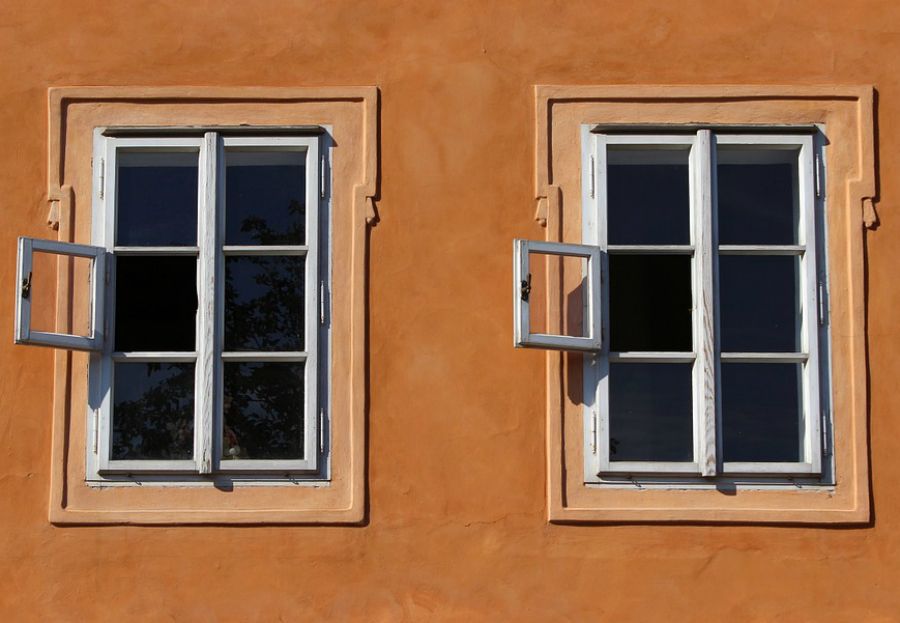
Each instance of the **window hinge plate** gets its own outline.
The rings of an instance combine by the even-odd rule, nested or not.
[[[99,416],[100,410],[96,408],[93,411],[93,453],[96,454],[98,453],[99,441]]]
[[[598,414],[596,410],[591,410],[591,448],[592,454],[596,455],[598,447],[597,432]]]
[[[596,194],[596,172],[595,159],[592,154],[590,157],[590,198],[594,199]]]
[[[822,445],[822,450],[823,456],[831,456],[831,445],[829,442],[829,412],[827,409],[823,409],[821,413],[821,423]]]
[[[324,199],[325,197],[326,165],[325,159],[324,155],[320,157],[320,198]]]
[[[99,165],[99,184],[98,195],[100,199],[104,199],[105,185],[105,159],[101,158]]]
[[[320,325],[325,325],[326,317],[326,301],[327,293],[325,284],[324,280],[320,280],[319,305],[319,315]]]
[[[325,412],[324,407],[321,407],[319,411],[318,433],[319,449],[320,454],[324,454],[325,450],[325,437],[324,432]]]
[[[814,157],[814,178],[815,194],[816,198],[821,198],[822,194],[821,183],[821,174],[822,162],[819,154],[817,152]]]
[[[826,314],[825,305],[825,287],[823,281],[818,281],[817,285],[818,311],[818,320],[819,326],[824,326]]]

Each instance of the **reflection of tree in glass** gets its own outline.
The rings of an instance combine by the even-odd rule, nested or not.
[[[191,459],[193,452],[193,424],[194,364],[160,363],[116,364],[116,395],[128,395],[134,391],[134,385],[140,385],[140,394],[134,399],[123,400],[116,396],[112,421],[113,437],[111,458],[115,460],[134,460],[149,459],[164,460]]]
[[[283,351],[303,349],[303,319],[305,258],[298,256],[233,256],[226,259],[225,294],[225,350]],[[254,232],[254,239],[264,244],[271,244],[270,240],[276,237],[261,219],[249,218],[242,224],[242,230]]]
[[[232,363],[224,366],[224,411],[223,458],[277,459],[282,458],[302,458],[304,396],[302,363]],[[226,350],[281,351],[303,350],[305,257],[297,256],[241,256],[226,258],[224,331]],[[302,233],[302,218],[296,220],[287,235],[273,232],[263,218],[249,217],[242,222],[241,231],[250,233],[257,244],[271,245],[295,242]],[[292,199],[289,211],[302,214],[303,205]]]
[[[303,363],[256,362],[251,363],[226,363],[225,368],[225,432],[223,442],[224,458],[277,459],[303,459],[303,414],[304,408]]]
[[[305,237],[305,211],[304,204],[296,199],[291,197],[286,211],[289,216],[288,223],[285,229],[277,231],[265,217],[258,215],[252,215],[245,218],[241,221],[240,231],[249,235],[253,245],[292,245],[303,244]]]

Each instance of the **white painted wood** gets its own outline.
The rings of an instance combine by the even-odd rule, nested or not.
[[[220,168],[218,223],[220,239],[224,242],[225,215],[226,211],[224,185],[229,148],[239,148],[242,152],[249,150],[259,153],[286,151],[305,153],[306,197],[306,245],[237,245],[220,246],[217,260],[218,274],[223,274],[225,256],[267,256],[306,255],[305,269],[304,318],[306,350],[301,352],[267,352],[263,353],[223,352],[224,340],[224,288],[218,286],[216,312],[219,328],[216,335],[217,351],[220,355],[215,385],[218,393],[216,413],[223,414],[222,396],[224,391],[223,362],[304,361],[304,459],[293,461],[231,460],[222,456],[221,438],[223,421],[219,421],[216,426],[217,469],[222,472],[238,471],[247,473],[272,471],[295,472],[313,472],[319,468],[319,444],[318,391],[320,382],[318,364],[319,318],[319,213],[323,204],[320,190],[319,139],[315,137],[280,137],[224,136],[220,141],[222,148]]]
[[[712,221],[713,204],[712,191],[712,163],[714,144],[711,132],[705,129],[698,131],[692,154],[692,219],[697,252],[694,258],[694,335],[697,360],[694,370],[695,380],[696,454],[701,476],[710,477],[717,475],[717,443],[715,333],[713,278],[713,261],[714,235]]]
[[[608,353],[608,360],[613,363],[622,362],[667,363],[693,363],[697,358],[696,354],[692,352],[670,352],[648,351],[643,351],[639,352],[612,352]]]
[[[102,247],[26,237],[19,237],[18,244],[16,282],[16,298],[14,338],[16,344],[43,346],[71,350],[97,351],[103,348],[105,337],[103,329],[105,321],[104,306],[106,259],[105,251]],[[32,289],[36,280],[50,280],[55,284],[58,275],[35,275],[33,255],[36,251],[66,257],[79,257],[89,259],[91,264],[89,289],[90,323],[88,335],[82,336],[71,333],[36,331],[31,328]],[[81,285],[73,284],[73,289]]]
[[[121,352],[117,351],[110,354],[113,362],[129,362],[133,363],[144,362],[168,362],[172,363],[185,362],[193,362],[197,360],[197,352],[165,351],[137,352]]]
[[[216,205],[218,139],[216,133],[208,132],[205,136],[200,158],[198,222],[198,242],[200,253],[197,264],[197,279],[198,301],[196,344],[197,357],[195,369],[196,378],[195,391],[195,436],[194,456],[199,474],[209,474],[213,471],[214,422],[215,402],[214,387],[215,369],[215,328],[216,252],[217,238]]]
[[[802,245],[719,245],[718,250],[720,255],[801,255],[805,252],[806,247]]]
[[[93,242],[118,255],[196,255],[198,294],[197,339],[196,352],[113,352],[111,339],[102,353],[91,358],[89,407],[99,413],[97,425],[90,425],[97,440],[97,449],[88,452],[88,478],[101,482],[134,483],[142,480],[156,484],[193,482],[198,478],[213,477],[221,451],[222,361],[303,361],[306,369],[305,444],[303,461],[233,461],[228,463],[229,479],[267,482],[290,475],[290,481],[318,474],[319,432],[317,393],[319,382],[317,365],[318,307],[318,215],[320,207],[318,176],[318,137],[224,137],[209,131],[201,138],[142,137],[104,138],[101,130],[95,133],[95,152],[104,155],[108,172],[103,187],[94,189]],[[115,362],[196,362],[194,461],[110,461],[113,372]],[[223,341],[224,290],[221,284],[226,251],[230,255],[306,255],[306,350],[301,352],[265,353],[222,353]],[[115,213],[116,153],[121,148],[168,152],[174,148],[200,152],[198,184],[198,239],[196,247],[114,247]],[[224,239],[224,148],[228,146],[261,152],[296,151],[304,154],[307,186],[307,240],[305,245],[261,247],[221,247]],[[107,317],[114,317],[114,296],[106,304]],[[112,266],[110,288],[114,288],[116,267]],[[260,476],[244,476],[259,471]]]
[[[612,254],[630,254],[653,255],[663,254],[667,255],[678,254],[688,255],[693,254],[695,250],[694,245],[607,245],[607,251]]]
[[[722,361],[732,363],[806,363],[809,359],[808,353],[789,353],[741,352],[723,352],[720,356]]]
[[[255,351],[237,351],[231,352],[227,351],[220,354],[223,361],[234,362],[299,362],[308,361],[309,357],[308,353],[304,351],[265,352]]]
[[[805,475],[819,474],[820,469],[809,462],[726,462],[722,464],[724,472],[730,475],[762,474],[776,476]]]
[[[603,275],[608,275],[608,254],[672,254],[695,255],[697,240],[696,233],[692,230],[690,245],[609,245],[607,238],[607,179],[606,172],[610,157],[607,148],[611,145],[633,145],[648,149],[656,148],[656,153],[635,152],[633,161],[658,163],[685,162],[684,151],[692,148],[695,138],[691,135],[615,135],[595,134],[594,145],[598,184],[595,201],[584,204],[590,206],[582,218],[596,223],[596,243],[601,247]],[[614,461],[610,455],[609,376],[611,363],[638,362],[693,363],[697,353],[624,352],[610,353],[605,346],[596,361],[584,363],[585,384],[595,383],[596,391],[592,398],[598,409],[597,459],[585,473],[586,481],[597,481],[610,474],[626,475],[661,472],[686,475],[699,473],[698,462],[650,462]],[[603,335],[610,335],[609,316],[608,279],[603,280]],[[617,151],[615,155],[617,163],[627,158],[627,152]],[[692,191],[691,210],[694,211],[693,185],[691,181]],[[587,388],[584,395],[587,401],[589,393]],[[585,418],[589,415],[586,405]]]
[[[583,351],[595,351],[601,349],[600,294],[600,250],[597,246],[515,239],[514,244],[514,258],[515,262],[513,304],[517,321],[515,325],[515,346],[522,347]],[[532,253],[565,257],[579,257],[587,260],[585,282],[587,291],[583,299],[588,302],[583,324],[588,336],[573,336],[532,333],[530,329],[530,305],[531,295],[523,296],[522,292],[523,282],[530,283],[530,257]]]
[[[597,400],[597,391],[599,383],[599,373],[598,368],[605,342],[601,339],[601,352],[583,352],[582,415],[582,432],[585,449],[582,453],[584,474],[596,474],[599,470],[599,441],[600,433],[599,410]],[[581,169],[582,243],[599,246],[597,235],[597,212],[595,208],[597,200],[597,192],[601,184],[598,174],[596,137],[592,135],[588,124],[582,124],[580,128]],[[604,283],[601,277],[601,301],[605,298],[603,294]],[[601,337],[605,321],[601,310]],[[601,276],[603,256],[601,253]]]
[[[582,180],[582,241],[601,246],[604,273],[606,253],[694,253],[695,278],[695,353],[610,353],[604,350],[584,360],[584,398],[585,478],[587,483],[607,482],[609,478],[659,480],[671,484],[688,483],[742,482],[756,477],[767,488],[790,479],[791,487],[801,480],[818,485],[817,476],[823,473],[822,454],[824,427],[819,405],[821,364],[818,360],[818,334],[827,332],[827,312],[820,286],[823,278],[817,264],[819,254],[816,245],[816,167],[824,166],[815,159],[815,140],[807,131],[785,134],[720,134],[716,136],[705,127],[696,128],[696,136],[684,135],[660,141],[657,135],[602,134],[582,126],[582,162],[594,161],[596,185],[594,193],[586,176]],[[691,362],[694,358],[698,465],[609,461],[608,378],[610,362],[643,361]],[[691,141],[697,141],[691,160],[693,245],[664,248],[638,246],[607,246],[605,236],[606,188],[606,146],[628,144],[674,148]],[[719,361],[755,363],[798,363],[803,365],[803,459],[796,463],[723,463],[721,443],[721,394],[717,390]],[[716,338],[720,331],[716,298],[718,255],[794,255],[801,260],[800,306],[802,323],[802,351],[791,353],[719,353]],[[716,144],[741,146],[742,150],[726,152],[725,162],[798,162],[798,209],[801,219],[798,245],[718,245],[716,241]],[[604,332],[608,332],[608,314],[604,314]],[[593,421],[595,412],[600,416],[596,426]],[[691,478],[694,469],[701,478]]]
[[[117,256],[127,256],[131,255],[144,256],[197,256],[200,252],[200,247],[196,246],[115,246],[111,251]]]
[[[297,256],[306,256],[309,252],[309,245],[285,245],[255,246],[226,245],[221,249],[226,256],[238,255],[245,256],[282,256],[286,255]]]

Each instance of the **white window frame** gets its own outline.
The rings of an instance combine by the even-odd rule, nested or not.
[[[682,134],[598,133],[586,125],[582,129],[583,185],[583,242],[602,249],[602,275],[608,274],[608,251],[688,253],[692,256],[693,351],[684,353],[610,353],[606,343],[599,352],[584,357],[584,445],[585,483],[663,483],[664,487],[679,483],[709,485],[721,480],[770,483],[798,478],[818,479],[823,475],[819,343],[825,336],[823,313],[824,261],[817,247],[816,212],[819,207],[816,195],[816,144],[811,133],[755,133],[702,129]],[[690,219],[690,244],[678,246],[608,246],[606,236],[606,146],[623,144],[653,146],[679,145],[689,147]],[[609,456],[608,377],[610,361],[628,361],[693,363],[693,460],[688,462],[645,461],[611,461]],[[722,361],[791,362],[804,364],[803,375],[804,460],[794,463],[722,462],[720,370]],[[714,179],[717,145],[741,145],[749,148],[798,148],[799,244],[781,248],[771,246],[717,246],[715,216],[717,211]],[[770,253],[797,255],[801,258],[799,293],[802,312],[801,353],[721,353],[719,348],[718,289],[718,253],[763,254]],[[604,334],[609,334],[608,281],[604,276],[601,314]]]
[[[15,328],[14,343],[46,346],[63,349],[93,351],[101,349],[104,341],[104,303],[106,260],[105,250],[100,247],[26,237],[19,237],[18,242],[16,292]],[[62,257],[77,257],[89,259],[91,263],[90,272],[90,326],[87,336],[32,330],[31,325],[31,293],[33,278],[33,252],[51,253]]]
[[[317,135],[273,136],[263,127],[259,135],[252,135],[252,129],[241,128],[240,135],[230,135],[225,128],[202,132],[202,136],[167,137],[106,135],[104,127],[95,130],[92,241],[110,254],[110,294],[115,286],[115,255],[187,255],[197,257],[198,309],[196,323],[196,352],[175,354],[162,352],[113,353],[114,343],[115,296],[106,296],[107,339],[101,352],[92,353],[89,370],[87,481],[101,483],[152,483],[208,481],[212,478],[267,482],[327,479],[327,454],[321,438],[324,414],[318,394],[321,386],[328,386],[327,367],[320,368],[319,343],[328,344],[326,297],[331,282],[325,269],[330,264],[319,257],[328,247],[320,244],[320,213],[327,204],[324,185],[327,149],[319,147],[323,139]],[[111,460],[113,364],[118,361],[194,362],[195,366],[194,458],[189,460]],[[115,247],[116,189],[116,154],[121,148],[195,151],[199,153],[197,247]],[[305,362],[304,424],[304,460],[222,460],[223,394],[223,370],[225,362]],[[293,352],[224,352],[224,257],[234,255],[305,255],[305,350]],[[306,153],[306,245],[224,246],[225,220],[225,150],[232,147],[276,151],[302,151]]]
[[[599,310],[601,309],[600,264],[600,249],[595,246],[515,239],[514,244],[514,334],[516,347],[523,347],[580,351],[596,351],[601,348],[602,336]],[[584,258],[588,262],[582,274],[586,289],[583,299],[584,328],[588,331],[586,336],[557,335],[531,332],[531,280],[530,257],[532,253],[552,256]]]

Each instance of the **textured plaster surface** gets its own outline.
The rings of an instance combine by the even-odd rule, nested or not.
[[[893,2],[485,2],[271,2],[5,2],[0,10],[0,123],[5,147],[0,153],[0,292],[9,295],[0,313],[0,434],[0,617],[6,621],[294,621],[604,621],[894,621],[900,619],[900,492],[900,397],[898,391],[900,223],[894,217],[900,179],[891,173],[900,165],[900,5]],[[866,235],[872,510],[871,524],[855,528],[665,525],[571,526],[547,524],[545,512],[545,355],[511,348],[510,238],[544,236],[534,221],[534,84],[694,84],[875,84],[881,227]],[[380,223],[370,232],[369,303],[368,514],[363,527],[55,527],[48,522],[53,366],[52,351],[11,346],[15,236],[47,236],[47,87],[69,85],[302,86],[374,84],[381,89],[381,152]]]

